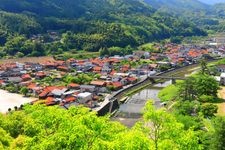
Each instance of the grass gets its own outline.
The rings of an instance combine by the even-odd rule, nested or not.
[[[162,100],[160,101],[166,102],[164,101],[169,101],[173,100],[177,97],[178,93],[178,89],[179,91],[178,87],[172,84],[173,85],[170,85],[162,89],[159,93],[159,98]]]

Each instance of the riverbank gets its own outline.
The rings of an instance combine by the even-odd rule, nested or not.
[[[20,105],[27,103],[29,103],[37,99],[35,98],[25,97],[19,94],[12,93],[8,93],[10,92],[4,90],[0,90],[0,113],[5,113],[7,112],[9,108],[14,109],[15,106],[20,107]]]
[[[127,103],[121,105],[118,111],[112,118],[112,120],[121,122],[123,124],[129,127],[132,127],[136,122],[142,118],[142,111],[144,107],[146,102],[151,99],[152,100],[154,100],[154,104],[156,108],[158,108],[162,105],[159,98],[158,99],[158,94],[161,89],[167,86],[172,83],[169,81],[164,82],[162,81],[160,82],[159,83],[160,79],[157,80],[158,84],[151,83],[151,85],[149,80],[145,80],[145,82],[140,85],[137,89],[131,89],[125,90],[119,94],[119,98],[129,95],[130,96],[128,99]],[[201,69],[200,64],[195,64],[191,65],[180,68],[169,70],[165,72],[159,74],[157,75],[167,76],[182,77],[186,77],[194,73],[195,73]],[[214,65],[214,63],[218,60],[216,60],[208,62],[208,65]],[[150,84],[147,87],[146,84]]]

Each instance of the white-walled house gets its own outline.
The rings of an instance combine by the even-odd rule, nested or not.
[[[79,101],[79,102],[83,104],[90,100],[92,100],[92,93],[86,92],[82,93],[81,93],[77,95],[77,97]]]
[[[225,85],[225,73],[221,73],[220,78],[220,83],[221,85]]]

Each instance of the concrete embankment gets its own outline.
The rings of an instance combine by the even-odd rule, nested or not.
[[[118,102],[121,98],[125,96],[132,91],[134,95],[136,90],[136,92],[137,92],[146,87],[146,86],[150,86],[152,83],[150,79],[146,76],[147,77],[143,78],[138,82],[137,83],[120,90],[111,94],[103,103],[104,103],[104,106],[101,106],[101,109],[98,109],[98,112],[102,112],[97,114],[102,115],[104,115],[110,112],[112,112],[119,108],[119,102]],[[167,71],[156,74],[156,76],[175,76],[180,73],[185,72],[188,70],[190,70],[192,73],[193,68],[199,68],[199,64],[193,64],[191,65],[182,67],[174,69],[167,70]],[[111,99],[112,101],[113,99],[113,104],[115,104],[115,107],[114,105],[112,106],[109,104]],[[207,61],[211,63],[212,62],[217,61],[219,60],[210,60],[212,61]],[[116,103],[115,99],[119,100]],[[111,109],[112,108],[114,109]]]

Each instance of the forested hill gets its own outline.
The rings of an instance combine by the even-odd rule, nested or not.
[[[210,5],[206,3],[202,0],[145,0],[145,2],[149,4],[154,8],[156,8],[158,12],[168,13],[176,17],[178,17],[192,22],[197,26],[207,30],[210,32],[219,32],[224,31],[224,21],[220,19],[225,17],[225,9],[224,4]],[[216,1],[212,1],[215,2],[216,4]]]
[[[133,12],[138,13],[148,14],[152,11],[150,7],[142,3],[137,0],[40,0],[42,1],[36,0],[1,0],[0,7],[1,10],[18,13],[29,12],[34,13],[41,16],[58,17],[71,18],[90,17],[88,16],[97,17],[104,15],[108,15],[111,13],[121,13],[128,14]]]
[[[141,0],[40,0],[1,0],[0,5],[1,12],[0,13],[0,45],[3,45],[0,49],[0,56],[14,55],[20,52],[20,55],[41,55],[62,53],[62,51],[75,50],[97,51],[101,48],[108,48],[113,46],[124,47],[130,46],[135,47],[144,43],[167,38],[181,36],[191,36],[206,35],[206,32],[196,26],[192,22],[182,20],[164,13],[160,13],[150,5]],[[45,33],[49,30],[55,30],[62,34],[63,39],[59,42],[55,42],[49,45],[44,45],[43,51],[32,50],[32,51],[38,51],[32,54],[31,51],[25,49],[36,49],[32,47],[27,48],[23,43],[30,46],[32,43],[27,44],[27,39],[34,34]],[[23,37],[16,39],[19,35],[23,34]],[[12,46],[15,42],[20,44]],[[6,38],[12,35],[13,35],[13,38]],[[12,47],[17,47],[16,49]]]
[[[210,6],[204,3],[197,0],[145,0],[145,2],[151,5],[156,8],[170,8],[171,11],[182,11],[180,10],[198,11],[208,9]]]

